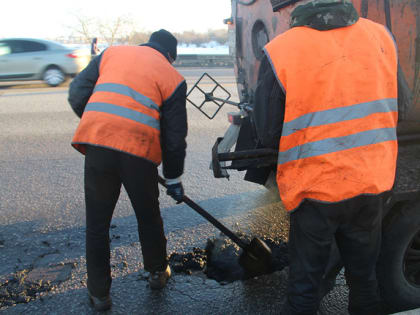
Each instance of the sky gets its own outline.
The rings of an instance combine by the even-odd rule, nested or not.
[[[230,0],[118,0],[114,1],[100,0],[1,0],[0,23],[0,38],[13,37],[24,37],[47,38],[51,39],[61,36],[68,36],[74,33],[74,25],[78,23],[76,16],[93,17],[99,17],[112,20],[117,17],[127,16],[136,24],[136,28],[140,31],[152,31],[164,28],[172,32],[181,32],[191,30],[198,32],[205,32],[209,29],[222,29],[226,27],[223,23],[223,19],[230,17],[231,11]]]

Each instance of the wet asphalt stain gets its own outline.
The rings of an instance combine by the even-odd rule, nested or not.
[[[192,252],[182,253],[172,253],[169,258],[169,263],[173,271],[177,273],[183,273],[189,275],[201,270],[208,278],[213,279],[222,284],[226,284],[236,281],[245,280],[259,275],[272,273],[280,270],[289,265],[289,260],[287,247],[287,243],[280,240],[275,240],[268,238],[262,239],[272,251],[272,260],[267,270],[262,270],[258,273],[248,271],[241,266],[239,259],[243,252],[238,246],[229,239],[222,237],[207,240],[206,249],[193,248]]]
[[[199,273],[205,274],[208,278],[213,279],[223,285],[231,282],[245,280],[259,275],[272,273],[280,270],[289,265],[289,261],[287,247],[287,243],[269,238],[261,238],[272,251],[272,260],[269,269],[259,274],[251,274],[240,265],[239,258],[244,251],[229,239],[221,235],[220,237],[207,240],[205,249],[194,247],[191,252],[179,253],[172,253],[169,257],[169,263],[173,271],[180,274],[191,275]],[[27,303],[38,298],[42,300],[41,293],[50,291],[62,282],[67,280],[70,276],[74,265],[70,264],[60,264],[56,265],[40,266],[22,270],[16,272],[7,279],[0,283],[0,307],[9,307],[21,303]],[[244,241],[249,243],[249,239],[242,237]],[[49,244],[44,243],[47,247]]]
[[[71,275],[71,272],[75,265],[70,263],[54,265],[42,266],[34,268],[33,267],[17,271],[7,279],[0,283],[0,309],[22,303],[27,303],[38,298],[42,300],[41,293],[50,291],[61,283],[69,279]]]
[[[50,291],[54,287],[50,281],[42,281],[42,280],[35,282],[27,281],[26,278],[30,270],[25,269],[15,273],[14,275],[0,284],[0,306],[13,306],[20,303],[27,303],[31,301],[36,299],[40,292],[45,292]]]

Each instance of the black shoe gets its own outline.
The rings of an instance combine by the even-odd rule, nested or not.
[[[171,269],[169,265],[168,265],[166,269],[163,271],[159,271],[151,273],[150,273],[148,281],[151,288],[152,289],[161,289],[165,287],[168,281],[168,280],[171,276]]]
[[[111,298],[109,294],[107,296],[99,298],[92,295],[88,289],[88,293],[89,299],[95,310],[100,311],[105,311],[111,308],[112,304],[112,302]]]

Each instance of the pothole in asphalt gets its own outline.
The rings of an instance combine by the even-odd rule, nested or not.
[[[221,238],[209,239],[205,249],[193,248],[192,252],[184,253],[172,253],[169,259],[169,263],[173,271],[177,273],[192,274],[193,272],[200,271],[204,272],[208,278],[213,279],[222,284],[230,283],[235,281],[248,279],[257,275],[254,274],[250,275],[239,263],[239,258],[242,252],[240,248],[229,239],[225,237],[219,237]],[[274,240],[270,238],[261,238],[270,248],[272,252],[272,262],[269,270],[260,274],[269,274],[281,270],[289,264],[287,245],[284,241],[278,240]],[[244,241],[251,242],[244,239]]]
[[[37,282],[26,281],[26,278],[30,270],[25,269],[16,273],[12,277],[0,284],[0,306],[12,306],[19,303],[27,303],[36,298],[37,294],[42,292],[46,292],[51,290],[53,286],[50,281],[43,281],[41,280]]]
[[[13,306],[20,303],[27,303],[37,298],[40,293],[47,292],[51,290],[60,283],[67,280],[71,276],[71,272],[75,265],[71,263],[67,263],[65,264],[53,265],[31,269],[25,269],[17,272],[8,279],[0,283],[0,308]]]

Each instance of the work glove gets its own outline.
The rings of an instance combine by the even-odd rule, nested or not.
[[[178,183],[171,184],[167,184],[167,195],[168,195],[174,199],[176,202],[177,200],[177,204],[181,203],[184,196],[184,191],[183,187],[182,182],[178,182]]]

